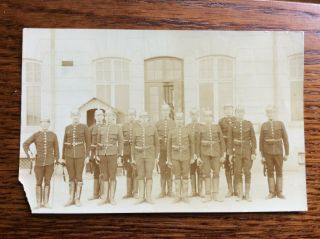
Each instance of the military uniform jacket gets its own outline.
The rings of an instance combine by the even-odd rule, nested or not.
[[[133,135],[133,141],[131,149],[134,154],[134,159],[136,160],[140,158],[146,158],[150,160],[155,160],[159,153],[159,140],[158,133],[156,127],[150,124],[146,126],[141,125],[143,124],[139,124],[134,128]]]
[[[118,155],[118,156],[122,155],[123,149],[123,135],[121,127],[115,124],[110,123],[102,126],[98,129],[97,142],[97,154],[100,155]]]
[[[197,122],[191,123],[190,123],[186,126],[190,133],[192,138],[194,146],[194,152],[197,156],[199,155],[198,148],[198,144],[197,140],[199,139],[199,135],[201,128],[202,124]]]
[[[190,132],[186,126],[182,126],[182,127],[177,126],[177,127],[169,131],[167,147],[167,156],[169,160],[190,161],[191,157],[193,157],[194,153],[194,141],[192,136]]]
[[[244,120],[240,121],[236,120],[233,124],[229,131],[228,142],[229,147],[229,151],[231,154],[240,156],[250,158],[252,154],[256,154],[256,139],[254,129],[252,124],[250,121]]]
[[[283,147],[284,145],[285,155],[289,155],[289,146],[287,133],[284,125],[283,122],[279,121],[269,121],[264,123],[263,123],[261,127],[260,138],[259,143],[260,151],[263,157],[265,157],[265,155],[283,155]]]
[[[130,155],[131,153],[131,147],[133,140],[133,132],[134,128],[138,126],[137,120],[132,122],[128,122],[123,124],[122,128],[124,140],[124,150],[123,155]]]
[[[220,157],[224,156],[223,155],[226,151],[226,146],[224,141],[222,132],[220,126],[217,124],[210,124],[210,126],[206,125],[202,125],[201,128],[199,135],[198,141],[198,145],[200,157],[205,156]]]
[[[160,150],[167,150],[167,142],[168,134],[171,129],[175,128],[175,124],[174,120],[170,119],[163,119],[165,120],[161,120],[156,123],[156,127],[158,132],[160,144]]]
[[[91,146],[89,129],[88,129],[87,125],[79,123],[78,124],[74,124],[68,125],[65,129],[64,139],[63,144],[63,149],[62,158],[84,158],[88,156],[89,156],[90,148]]]
[[[50,165],[54,163],[54,161],[59,159],[59,149],[58,142],[56,134],[51,131],[39,131],[35,133],[30,137],[23,143],[23,147],[26,154],[29,155],[28,153],[30,145],[33,143],[35,144],[37,153],[36,152],[35,165],[37,166],[41,166]]]
[[[92,125],[89,129],[90,136],[91,136],[90,140],[91,144],[90,151],[91,149],[91,155],[92,157],[96,155],[97,144],[97,140],[98,130],[103,124],[102,123],[100,124],[96,124]]]

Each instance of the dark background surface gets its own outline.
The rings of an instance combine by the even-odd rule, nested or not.
[[[320,26],[320,5],[307,3],[244,1],[167,1],[163,0],[153,1],[105,1],[101,0],[89,1],[36,1],[0,0],[0,139],[0,238],[95,238],[99,237],[112,238],[116,236],[126,238],[133,237],[148,238],[191,237],[213,238],[217,237],[272,238],[320,238],[320,186],[319,182],[320,168],[319,156],[320,152]],[[304,85],[305,103],[306,161],[309,212],[305,213],[272,213],[198,214],[135,214],[95,215],[31,215],[22,186],[18,182],[18,168],[21,84],[20,80],[22,45],[22,31],[23,27],[62,28],[100,28],[141,29],[200,29],[223,30],[290,30],[305,31],[305,81]]]

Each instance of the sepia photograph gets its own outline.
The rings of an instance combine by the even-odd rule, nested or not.
[[[105,213],[191,213],[307,211],[303,95],[304,71],[304,33],[299,31],[232,31],[168,30],[68,29],[25,28],[23,32],[21,118],[21,128],[19,162],[19,178],[32,213],[40,214]]]

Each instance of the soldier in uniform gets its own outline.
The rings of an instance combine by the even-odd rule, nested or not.
[[[124,166],[127,172],[127,194],[123,197],[126,198],[137,197],[137,172],[136,165],[132,164],[131,145],[132,145],[133,137],[133,130],[138,124],[136,120],[136,111],[133,109],[129,109],[128,114],[128,122],[127,122],[122,126],[124,141],[124,149],[123,156]]]
[[[276,197],[284,199],[285,198],[282,192],[283,180],[282,176],[283,162],[288,159],[289,151],[289,146],[287,133],[283,122],[274,119],[275,110],[272,106],[268,106],[266,110],[268,121],[262,124],[260,134],[260,143],[259,141],[261,156],[262,154],[262,162],[267,164],[267,169],[269,190],[269,194],[266,199],[270,199]],[[276,182],[274,176],[274,170],[276,173]],[[283,157],[283,148],[284,147],[285,154]]]
[[[194,162],[194,144],[193,140],[194,138],[191,133],[188,129],[184,124],[183,113],[176,113],[176,127],[169,131],[167,146],[168,165],[172,165],[175,178],[175,186],[176,194],[174,202],[178,202],[182,199],[184,202],[188,202],[187,194],[188,192],[189,175],[190,169],[190,164]]]
[[[46,118],[40,120],[41,130],[35,133],[31,136],[23,143],[23,147],[28,159],[30,160],[29,148],[31,144],[35,143],[36,150],[35,165],[34,169],[36,180],[36,198],[37,204],[36,209],[42,206],[49,208],[49,203],[48,205],[50,190],[50,183],[51,179],[54,169],[54,164],[59,158],[59,149],[57,137],[55,133],[48,130],[50,124],[50,120]],[[43,180],[44,182],[44,188],[43,185]]]
[[[219,124],[223,134],[224,139],[226,146],[228,143],[228,135],[229,129],[235,121],[236,119],[233,115],[233,106],[231,105],[225,105],[224,108],[224,112],[225,116],[224,117],[220,119]],[[228,192],[226,196],[227,197],[236,196],[236,189],[234,181],[233,173],[231,170],[233,163],[229,158],[229,153],[227,149],[227,154],[226,159],[224,164],[225,170],[225,174],[228,187]]]
[[[221,129],[218,124],[213,124],[212,121],[213,116],[212,111],[205,111],[205,119],[206,123],[202,126],[199,135],[198,144],[200,159],[197,160],[203,161],[203,176],[205,179],[205,192],[206,194],[204,202],[207,202],[211,200],[211,168],[213,172],[212,177],[212,184],[213,192],[212,199],[215,201],[221,201],[219,198],[219,176],[221,164],[224,163],[226,155],[226,147]]]
[[[138,181],[138,186],[139,198],[137,203],[141,203],[145,201],[149,203],[153,203],[151,196],[152,188],[152,178],[153,170],[155,165],[155,161],[158,161],[159,157],[159,142],[158,133],[155,127],[148,122],[149,118],[148,113],[144,112],[140,114],[140,120],[139,125],[134,128],[132,145],[131,152],[134,152],[133,157],[133,163],[137,165]]]
[[[173,197],[172,186],[172,173],[171,169],[167,164],[167,142],[168,132],[175,127],[175,121],[169,118],[170,111],[170,107],[166,104],[164,104],[161,108],[162,119],[156,123],[156,127],[159,135],[160,145],[160,156],[159,160],[160,174],[160,180],[161,192],[159,196],[161,198],[165,197],[167,195],[171,197],[172,195]]]
[[[228,142],[229,147],[230,159],[228,160],[234,160],[234,169],[235,175],[236,191],[238,195],[238,201],[243,199],[243,184],[242,171],[245,176],[245,200],[251,201],[250,195],[251,177],[251,170],[253,162],[256,157],[256,139],[254,130],[253,125],[250,121],[244,119],[245,110],[241,107],[237,107],[235,111],[236,115],[236,120],[233,124],[229,131]]]
[[[97,144],[96,146],[97,139],[96,139],[98,132],[99,128],[103,125],[104,113],[101,109],[97,109],[95,112],[95,117],[96,123],[92,126],[89,129],[91,140],[90,161],[90,165],[92,169],[94,177],[93,194],[94,195],[88,199],[91,200],[99,199],[101,195],[101,190],[100,173],[99,165],[96,161],[96,152]]]
[[[62,160],[66,165],[69,177],[69,193],[70,197],[68,201],[64,206],[69,206],[74,204],[77,206],[81,206],[80,200],[83,182],[82,177],[84,165],[89,162],[90,145],[90,136],[88,126],[79,122],[80,118],[80,113],[78,109],[73,109],[71,112],[72,124],[68,125],[65,129],[63,144],[62,156]]]
[[[116,183],[116,179],[117,165],[121,162],[121,158],[123,154],[123,135],[121,127],[113,123],[114,119],[114,115],[111,110],[106,113],[106,124],[101,126],[98,130],[97,139],[97,159],[99,163],[100,167],[100,173],[102,174],[103,188],[103,194],[101,197],[102,201],[98,204],[103,205],[109,201],[112,205],[116,204],[114,197],[115,197]]]
[[[197,158],[199,158],[198,149],[198,144],[197,140],[199,136],[201,125],[198,121],[198,114],[196,109],[192,109],[190,112],[191,121],[192,122],[187,125],[187,127],[193,139],[194,147],[194,156],[195,160],[190,162],[192,162],[190,166],[190,176],[191,182],[192,196],[196,196],[198,195],[202,197],[204,196],[203,193],[203,178],[201,172],[201,165],[199,165]]]

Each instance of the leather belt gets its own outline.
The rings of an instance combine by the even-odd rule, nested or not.
[[[219,140],[217,141],[203,140],[200,142],[205,145],[212,145],[216,143],[217,143],[221,142]]]
[[[135,146],[135,149],[140,150],[145,150],[150,148],[153,146],[143,146],[145,147],[139,146]]]
[[[98,146],[107,148],[108,147],[115,146],[112,144],[104,144],[98,143]]]
[[[188,148],[184,146],[175,145],[172,145],[172,149],[177,150],[184,150]]]
[[[241,143],[250,142],[250,140],[242,140],[234,139],[234,143],[235,142]]]
[[[74,142],[70,143],[66,142],[65,145],[67,145],[75,147],[75,146],[83,144],[83,142]]]
[[[266,142],[278,142],[282,141],[282,139],[265,139]]]

